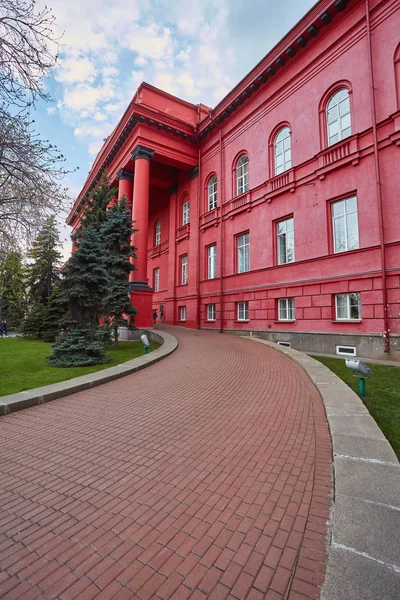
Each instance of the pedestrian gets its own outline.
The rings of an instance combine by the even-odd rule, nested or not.
[[[6,337],[8,337],[7,327],[7,323],[5,319],[3,322],[3,330]]]
[[[160,316],[160,322],[162,325],[163,321],[163,305],[160,305],[160,310],[159,308]]]
[[[157,311],[158,310],[154,309],[152,314],[153,318],[153,325],[155,325],[157,320]]]
[[[3,336],[3,321],[0,321],[0,338],[4,337]]]

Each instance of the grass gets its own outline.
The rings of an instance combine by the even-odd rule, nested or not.
[[[399,459],[400,457],[400,367],[394,367],[376,364],[370,364],[366,363],[372,370],[372,374],[370,379],[366,380],[366,396],[363,400],[370,413],[392,446]],[[358,394],[359,386],[358,380],[345,365],[345,360],[318,356],[313,356],[313,358],[324,364],[338,376]]]
[[[113,360],[106,364],[84,367],[57,368],[49,365],[46,359],[52,352],[51,344],[37,339],[11,338],[4,339],[0,340],[0,363],[1,367],[0,386],[0,396],[23,391],[67,380],[108,368],[142,355],[143,347],[140,341],[119,342],[119,349],[111,347],[107,348],[107,352]],[[150,352],[159,347],[158,343],[151,342]]]

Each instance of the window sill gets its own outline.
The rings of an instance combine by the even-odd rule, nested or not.
[[[284,319],[279,319],[274,321],[276,323],[293,323],[297,320],[293,319],[292,320],[286,319],[288,320]]]
[[[249,319],[238,319],[233,322],[235,323],[248,323],[249,321]]]
[[[208,319],[205,321],[208,323],[212,323],[216,322],[216,319],[210,319],[212,320]]]
[[[332,319],[332,323],[361,323],[362,321],[362,319]]]

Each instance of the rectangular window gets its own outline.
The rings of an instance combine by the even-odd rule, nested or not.
[[[288,219],[281,221],[277,223],[277,247],[278,263],[279,265],[294,262],[294,221],[293,217]]]
[[[154,269],[154,278],[153,276],[154,282],[154,292],[159,292],[159,286],[160,270],[161,269],[158,268]]]
[[[181,284],[184,285],[188,283],[188,257],[189,256],[185,255],[181,257]]]
[[[244,301],[246,302],[238,302],[237,305],[237,317],[238,321],[248,321],[249,319],[249,310],[248,301]]]
[[[291,321],[295,320],[295,315],[294,298],[284,298],[278,300],[278,321]]]
[[[208,268],[207,275],[208,279],[213,279],[217,277],[217,247],[216,245],[212,245],[207,248],[208,260]]]
[[[188,201],[182,205],[182,224],[183,226],[190,223],[190,202]]]
[[[343,294],[337,294],[335,297],[336,320],[361,320],[361,308],[360,293],[353,292],[355,293]]]
[[[179,320],[182,321],[186,321],[186,306],[180,306],[179,309]]]
[[[334,252],[338,253],[359,248],[358,220],[357,205],[357,200],[355,196],[347,199],[332,203],[332,210],[333,231],[334,245]]]
[[[238,273],[246,272],[250,270],[250,248],[249,233],[237,236],[237,269]]]
[[[208,304],[207,307],[207,321],[215,321],[216,319],[216,305],[214,304]]]

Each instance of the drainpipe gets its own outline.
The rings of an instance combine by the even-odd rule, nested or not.
[[[220,325],[219,332],[223,334],[223,278],[224,250],[223,245],[224,241],[223,234],[223,189],[223,168],[222,145],[222,128],[220,128],[220,151],[219,149],[220,156],[220,186],[219,184],[220,192],[219,194],[220,198]]]
[[[201,209],[200,211],[201,203],[201,149],[199,141],[198,156],[198,177],[197,198],[198,204],[197,208],[198,238],[198,248],[197,259],[198,263],[197,268],[197,279],[196,283],[197,287],[197,304],[196,321],[197,329],[200,329],[200,219]]]
[[[386,260],[385,251],[384,228],[381,183],[380,166],[378,150],[377,123],[373,64],[371,34],[370,13],[369,0],[365,0],[366,20],[368,55],[368,59],[370,86],[371,90],[370,94],[372,117],[373,121],[372,128],[373,134],[374,156],[375,168],[376,188],[378,207],[380,239],[383,299],[384,316],[383,314],[385,342],[384,351],[387,354],[390,350],[390,338],[388,314],[387,290],[386,283]]]

